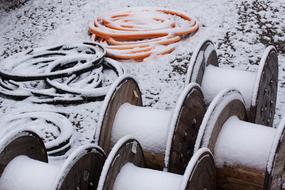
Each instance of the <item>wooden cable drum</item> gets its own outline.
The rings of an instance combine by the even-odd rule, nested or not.
[[[124,74],[124,69],[120,63],[110,58],[105,58],[106,51],[100,44],[87,42],[73,44],[64,44],[47,47],[37,48],[16,54],[1,61],[0,70],[0,95],[9,98],[19,100],[28,99],[35,103],[67,104],[76,103],[80,103],[88,101],[102,100],[106,94],[112,83],[115,79]]]
[[[1,128],[0,137],[5,136],[7,132],[17,129],[21,128],[22,129],[28,129],[33,131],[41,137],[44,142],[47,152],[49,156],[60,156],[66,153],[70,148],[73,141],[73,133],[74,131],[72,123],[64,116],[60,114],[51,112],[43,111],[35,111],[31,112],[18,112],[11,114],[7,114],[0,118],[0,124]]]
[[[136,140],[128,136],[125,136],[118,141],[115,145],[107,158],[99,181],[98,190],[146,190],[144,189],[153,190],[199,190],[203,189],[212,190],[216,189],[216,173],[212,155],[208,149],[204,148],[195,153],[189,163],[183,175],[180,175],[168,172],[144,168],[144,155],[140,143]]]
[[[114,89],[109,91],[109,94],[105,100],[105,105],[103,109],[101,124],[97,129],[96,134],[99,146],[103,148],[108,153],[111,149],[112,145],[122,137],[126,135],[132,135],[138,139],[142,144],[144,151],[147,166],[156,169],[160,169],[165,168],[174,173],[183,173],[192,155],[195,142],[198,131],[205,112],[205,107],[203,95],[198,85],[194,84],[189,84],[182,92],[173,110],[160,110],[147,107],[142,107],[142,100],[140,90],[135,80],[131,78],[123,78]]]
[[[45,147],[40,137],[31,131],[23,130],[13,130],[0,139],[0,190],[21,190],[25,189],[34,190],[55,190],[86,189],[96,189],[100,175],[105,159],[105,154],[99,147],[91,145],[86,145],[76,148],[65,161],[63,165],[59,166],[48,163],[48,160]]]
[[[271,46],[267,48],[260,62],[259,67],[257,72],[241,71],[232,69],[228,69],[219,67],[218,58],[214,45],[211,41],[207,40],[200,43],[200,44],[195,51],[191,59],[186,81],[191,82],[195,82],[201,85],[202,90],[204,94],[206,103],[210,103],[213,98],[222,90],[226,88],[233,88],[237,89],[242,93],[248,113],[248,119],[252,122],[268,126],[272,126],[276,107],[278,75],[278,55],[276,49]]]
[[[205,114],[199,133],[195,147],[195,151],[202,147],[208,147],[213,153],[217,170],[217,189],[236,190],[241,189],[246,190],[250,190],[254,189],[259,190],[278,190],[284,188],[285,174],[284,166],[285,164],[285,145],[284,141],[285,125],[285,119],[283,119],[277,128],[271,128],[263,125],[246,122],[246,111],[243,99],[240,92],[234,90],[224,90],[216,96]]]
[[[185,13],[175,10],[169,10],[164,8],[148,7],[133,7],[118,11],[113,11],[102,16],[96,17],[94,21],[90,26],[89,29],[92,39],[106,47],[107,52],[107,56],[118,59],[132,59],[141,60],[152,55],[162,55],[173,52],[178,42],[182,40],[185,36],[193,34],[197,31],[199,27],[197,22]]]

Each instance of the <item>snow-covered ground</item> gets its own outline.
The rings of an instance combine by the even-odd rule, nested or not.
[[[184,86],[186,70],[194,48],[201,39],[207,38],[212,40],[218,49],[220,65],[226,67],[232,67],[243,70],[255,71],[267,45],[275,45],[280,53],[279,60],[279,80],[278,99],[275,125],[278,124],[285,110],[285,65],[285,7],[284,0],[242,0],[238,1],[232,0],[166,0],[162,1],[152,0],[34,0],[13,0],[20,2],[17,6],[12,6],[4,0],[0,0],[0,56],[3,58],[29,48],[68,42],[90,41],[87,31],[90,23],[95,17],[113,9],[117,10],[131,6],[156,6],[180,10],[197,19],[200,25],[200,29],[194,36],[184,40],[172,54],[161,57],[151,57],[140,63],[125,62],[124,65],[128,73],[138,80],[143,96],[144,105],[162,109],[172,109]],[[93,137],[97,121],[101,103],[95,102],[74,106],[53,106],[33,105],[27,102],[17,102],[10,100],[0,99],[0,116],[18,110],[52,110],[64,113],[68,116],[76,128],[77,132],[75,136],[76,140],[74,145],[83,144],[94,141]]]

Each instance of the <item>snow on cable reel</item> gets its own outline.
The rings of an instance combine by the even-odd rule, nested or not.
[[[201,126],[195,147],[195,151],[202,147],[207,147],[213,152],[215,163],[217,167],[217,189],[243,189],[247,190],[254,189],[261,189],[266,190],[273,189],[275,190],[284,188],[285,176],[285,172],[284,168],[285,162],[285,119],[283,119],[277,128],[267,127],[263,125],[250,123],[245,121],[246,117],[246,111],[244,102],[240,93],[235,90],[222,90],[214,99],[210,105],[206,113]]]
[[[0,162],[1,166],[0,173],[0,189],[11,190],[21,190],[25,189],[34,190],[59,190],[82,189],[89,189],[96,190],[102,168],[105,160],[105,154],[100,148],[92,145],[87,145],[79,147],[73,151],[69,157],[67,158],[62,166],[53,165],[49,163],[44,145],[39,136],[32,132],[19,130],[21,131],[14,131],[9,133],[0,140]]]
[[[218,60],[216,51],[214,45],[211,41],[207,40],[200,44],[194,52],[190,62],[186,82],[196,82],[200,84],[205,97],[206,102],[210,103],[213,98],[222,90],[228,88],[233,88],[237,89],[242,93],[248,113],[249,121],[272,127],[275,112],[277,95],[278,71],[278,55],[276,49],[271,46],[267,48],[260,62],[258,71],[254,72],[242,71],[231,69],[222,68],[218,66]]]
[[[73,127],[71,123],[67,118],[60,114],[51,112],[45,112],[39,111],[37,112],[23,112],[15,113],[3,116],[0,120],[1,129],[0,136],[5,136],[6,133],[13,130],[18,130],[19,128],[24,129],[28,129],[33,131],[37,133],[43,140],[49,156],[59,156],[65,154],[69,150],[71,145],[73,141],[72,137],[73,131]]]
[[[98,190],[150,190],[199,190],[203,189],[212,190],[216,190],[216,172],[213,158],[211,153],[205,148],[201,149],[196,153],[193,156],[182,175],[180,175],[168,172],[144,168],[144,154],[140,144],[138,141],[126,136],[120,139],[115,145],[107,158],[102,171],[98,186]]]
[[[184,89],[179,98],[174,109],[170,111],[154,109],[152,108],[142,107],[142,99],[140,90],[137,83],[133,78],[128,77],[124,77],[114,83],[114,87],[109,92],[105,99],[102,108],[101,118],[97,129],[95,138],[98,142],[99,146],[103,148],[106,152],[110,151],[112,146],[122,137],[126,135],[131,135],[135,137],[141,142],[143,147],[147,165],[149,167],[157,169],[167,168],[170,172],[179,173],[183,173],[192,155],[197,134],[206,109],[205,107],[203,95],[198,85],[192,83]]]

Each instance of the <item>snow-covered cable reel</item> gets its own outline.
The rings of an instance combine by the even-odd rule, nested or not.
[[[114,146],[107,158],[102,171],[98,186],[98,190],[150,190],[198,190],[203,189],[212,190],[216,189],[216,172],[213,158],[208,149],[204,148],[201,149],[194,154],[187,166],[181,175],[168,172],[149,169],[145,168],[144,153],[139,142],[131,137],[125,136],[118,141]]]
[[[0,134],[1,137],[5,136],[6,133],[13,130],[19,130],[19,128],[24,129],[28,129],[33,131],[39,135],[43,140],[49,156],[59,156],[65,154],[70,148],[73,141],[72,134],[73,136],[73,127],[71,122],[64,116],[60,114],[52,112],[35,111],[33,112],[19,112],[11,114],[6,115],[0,118],[1,131]]]
[[[285,174],[284,168],[285,162],[285,119],[282,120],[277,128],[273,128],[258,124],[246,122],[247,113],[243,99],[240,93],[236,90],[227,89],[221,92],[216,96],[208,108],[200,128],[195,147],[195,151],[203,147],[209,148],[213,152],[215,163],[217,167],[217,189],[283,189],[285,180],[284,178]]]
[[[214,45],[211,41],[207,40],[201,42],[194,52],[190,62],[186,82],[195,82],[201,85],[202,90],[205,96],[206,103],[210,103],[213,98],[222,90],[228,88],[233,88],[237,89],[242,93],[248,113],[249,121],[272,127],[276,107],[278,75],[278,55],[276,49],[271,46],[267,48],[260,62],[259,67],[257,72],[241,71],[240,70],[228,69],[219,67],[218,58]]]
[[[170,111],[160,110],[146,107],[142,107],[142,99],[140,90],[136,81],[130,77],[125,77],[117,81],[113,88],[109,91],[105,99],[102,108],[101,118],[97,129],[95,138],[98,142],[99,146],[103,148],[106,152],[110,151],[112,146],[122,137],[126,135],[132,135],[140,141],[144,150],[147,166],[153,168],[160,169],[165,168],[174,173],[183,173],[189,161],[192,156],[196,138],[203,117],[206,110],[203,95],[198,85],[194,84],[189,84],[181,94],[174,109]]]
[[[72,44],[62,45],[44,48],[39,48],[29,51],[17,54],[2,61],[8,66],[3,66],[0,69],[0,94],[6,97],[17,99],[24,99],[30,97],[31,101],[38,103],[62,103],[79,102],[101,98],[105,95],[109,87],[116,78],[122,75],[124,71],[120,63],[114,60],[108,58],[104,58],[105,54],[105,50],[100,44],[83,42],[79,44]]]
[[[17,131],[13,130],[0,139],[0,161],[1,165],[0,174],[0,190],[21,190],[25,189],[34,190],[59,190],[82,189],[89,189],[96,190],[102,168],[105,160],[105,155],[101,148],[93,145],[87,145],[81,146],[73,150],[69,157],[64,161],[63,165],[56,165],[48,163],[48,159],[44,145],[39,136],[32,132],[20,130]]]

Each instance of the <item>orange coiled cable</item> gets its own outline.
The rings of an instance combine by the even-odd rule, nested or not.
[[[89,29],[92,39],[102,44],[107,50],[107,56],[119,59],[132,59],[141,60],[152,55],[162,55],[173,52],[178,42],[186,35],[192,34],[198,30],[198,23],[187,15],[180,12],[161,8],[143,7],[139,8],[129,8],[125,10],[104,15],[103,17],[97,17],[90,26]]]

